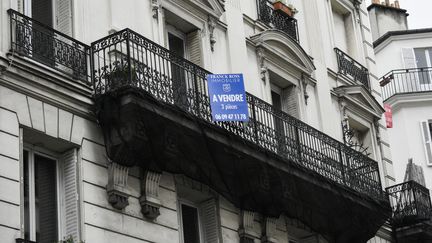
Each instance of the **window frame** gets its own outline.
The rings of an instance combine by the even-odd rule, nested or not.
[[[30,241],[36,241],[36,227],[37,229],[35,210],[36,212],[35,203],[35,155],[47,158],[56,162],[56,202],[57,206],[56,210],[57,216],[57,240],[59,241],[63,239],[64,233],[64,224],[65,226],[64,217],[64,194],[62,189],[64,185],[63,182],[63,165],[60,159],[60,155],[56,153],[30,144],[24,143],[22,153],[28,152],[29,174],[29,217],[30,221],[29,223]],[[24,178],[24,173],[22,173],[23,177],[22,180],[24,186],[26,178]],[[22,207],[25,213],[25,205],[23,202]],[[23,165],[22,167],[24,172],[24,164],[25,162],[23,158]],[[24,188],[22,188],[23,192],[24,194]],[[25,231],[24,226],[23,225],[23,230]]]
[[[428,145],[431,152],[432,150],[432,119],[427,119],[425,120],[421,120],[420,123],[420,132],[421,134],[423,147],[426,164],[428,167],[432,167],[432,158],[429,158],[427,147]],[[423,129],[423,123],[427,122],[427,130],[429,133],[429,140],[427,143],[426,138]]]
[[[24,4],[24,15],[29,16],[27,17],[31,17],[33,16],[32,11],[32,7],[33,1],[37,1],[35,0],[23,0]],[[54,29],[57,29],[56,12],[57,7],[56,2],[55,0],[51,0],[52,8],[52,17],[53,21],[52,26]]]
[[[179,222],[180,234],[180,243],[184,243],[183,218],[182,205],[185,205],[197,209],[198,227],[199,243],[204,243],[204,235],[202,223],[202,215],[200,206],[198,204],[188,200],[181,198],[182,199],[178,199],[178,212],[179,217],[178,218]]]
[[[189,52],[187,42],[187,34],[178,29],[174,26],[167,23],[166,24],[166,34],[165,32],[166,46],[168,50],[170,50],[169,39],[169,34],[173,35],[173,36],[177,37],[183,41],[184,56],[182,58],[189,60]]]

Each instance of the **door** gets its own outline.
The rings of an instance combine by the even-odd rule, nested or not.
[[[183,108],[187,108],[187,93],[186,78],[186,74],[184,69],[181,65],[182,61],[172,61],[175,59],[172,59],[171,64],[171,71],[172,87],[174,103],[175,104]],[[168,33],[168,42],[170,51],[177,56],[184,58],[185,56],[185,40],[177,35],[172,33]]]
[[[285,134],[283,121],[279,114],[281,113],[282,109],[282,98],[279,92],[272,90],[271,93],[272,103],[274,110],[275,115],[273,117],[273,124],[275,132],[275,136],[277,147],[277,152],[280,153],[285,153],[286,149],[285,138]]]
[[[53,28],[54,20],[53,22],[54,16],[53,18],[54,9],[52,0],[33,0],[31,4],[31,14],[32,18],[40,23],[40,24],[33,23],[32,30],[32,36],[31,40],[32,54],[33,58],[40,62],[52,67],[54,67],[55,60],[54,37],[54,33],[51,29]]]

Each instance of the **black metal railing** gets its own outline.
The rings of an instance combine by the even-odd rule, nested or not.
[[[275,108],[269,104],[251,94],[247,94],[247,99],[250,119],[249,123],[235,122],[212,122],[206,77],[209,72],[183,58],[176,56],[175,54],[129,29],[126,29],[92,43],[92,77],[94,81],[94,88],[96,97],[118,88],[130,87],[144,91],[160,101],[173,105],[194,116],[220,127],[281,157],[292,161],[323,176],[329,180],[374,197],[385,198],[381,185],[377,162],[295,118]]]
[[[19,243],[38,243],[33,241],[32,241],[19,238],[14,240],[16,241],[14,242]]]
[[[258,19],[266,24],[283,32],[293,39],[297,42],[299,42],[298,33],[298,29],[297,20],[284,14],[274,10],[271,2],[267,0],[257,0],[258,14]]]
[[[432,91],[432,67],[426,67],[422,68],[406,69],[394,70],[383,76],[380,81],[380,84],[382,88],[382,95],[384,100],[385,100],[397,94],[410,93],[425,92]]]
[[[351,78],[355,81],[360,83],[366,87],[366,89],[370,90],[369,72],[367,68],[362,65],[347,54],[341,50],[337,48],[335,48],[338,66],[339,71],[338,72],[350,77]]]
[[[78,41],[56,30],[22,14],[9,8],[10,21],[11,45],[12,52],[25,56],[64,73],[68,74],[77,79],[88,81],[88,72],[89,46]]]
[[[391,218],[392,225],[397,227],[406,226],[424,221],[430,220],[432,215],[432,209],[430,195],[428,189],[414,181],[409,181],[387,188],[386,190],[389,196],[390,202],[392,209],[392,220]]]

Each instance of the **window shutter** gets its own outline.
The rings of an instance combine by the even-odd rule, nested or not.
[[[209,243],[222,243],[221,239],[220,224],[218,214],[218,210],[217,206],[216,201],[215,199],[211,199],[202,203],[200,208],[201,212],[202,223],[204,234],[204,242]]]
[[[70,0],[56,0],[56,29],[64,34],[69,35],[67,36],[72,36],[72,1]]]
[[[76,242],[79,240],[79,201],[78,197],[77,158],[77,149],[73,149],[63,154],[62,160],[63,162],[64,192],[65,206],[64,211],[65,215],[65,228],[64,226],[65,238],[72,236]]]
[[[413,49],[411,48],[402,48],[402,56],[405,68],[408,69],[415,68],[417,67],[416,60]]]
[[[287,88],[285,88],[282,92],[282,110],[292,116],[297,118],[299,117],[298,102],[298,97],[296,92],[296,88],[294,85]]]
[[[187,34],[187,41],[186,39],[188,54],[189,52],[189,60],[193,63],[197,65],[202,66],[202,50],[201,45],[200,30],[197,30]]]
[[[421,128],[425,151],[426,161],[428,165],[432,165],[432,149],[431,132],[429,126],[429,122],[427,121],[421,121]]]

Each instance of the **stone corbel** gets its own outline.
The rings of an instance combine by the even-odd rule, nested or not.
[[[153,18],[158,19],[159,14],[160,4],[159,0],[151,0],[151,7],[153,14]]]
[[[376,132],[376,136],[377,144],[380,145],[381,145],[381,140],[380,125],[379,127],[380,122],[379,119],[375,119],[374,122],[374,124]]]
[[[211,51],[214,52],[214,46],[216,42],[216,38],[214,34],[214,31],[216,27],[217,23],[217,19],[213,17],[209,16],[208,22],[208,26],[210,42]]]
[[[116,209],[121,210],[125,208],[129,204],[128,199],[129,195],[128,184],[128,175],[129,167],[123,166],[119,164],[113,162],[108,165],[108,183],[107,188],[108,200],[111,205]]]
[[[240,243],[254,243],[254,236],[255,234],[253,230],[254,218],[255,214],[254,212],[242,210],[241,213],[240,227],[238,231],[240,239]]]
[[[275,239],[276,233],[277,218],[272,218],[266,217],[264,223],[264,227],[262,239],[262,243],[277,243],[277,240]]]
[[[302,75],[301,79],[301,83],[303,91],[304,101],[305,99],[305,105],[309,105],[308,104],[309,95],[307,91],[308,82],[304,76]]]
[[[147,218],[153,220],[157,218],[160,214],[160,211],[159,211],[161,204],[159,197],[159,187],[161,176],[162,174],[154,172],[149,171],[145,171],[141,180],[141,196],[139,200],[140,201],[141,209],[142,214]]]
[[[261,78],[264,83],[267,83],[267,80],[268,68],[265,64],[265,52],[263,48],[261,47],[257,47],[256,54],[257,52],[258,61],[260,72]]]

